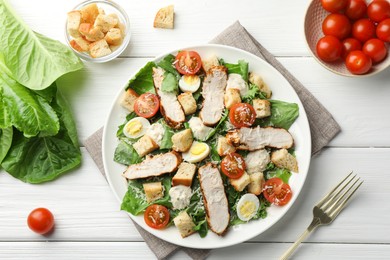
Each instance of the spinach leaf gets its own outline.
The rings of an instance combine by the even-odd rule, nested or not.
[[[224,63],[224,65],[228,70],[228,72],[229,74],[233,73],[240,74],[245,81],[248,81],[248,79],[249,63],[244,60],[239,60],[237,64]]]
[[[153,62],[148,62],[145,66],[138,71],[134,77],[130,79],[127,86],[126,85],[126,89],[131,88],[140,95],[147,92],[154,93],[155,93],[154,85],[153,80],[153,68],[156,67],[155,63]]]
[[[282,101],[276,100],[269,100],[271,103],[271,116],[260,120],[259,122],[261,126],[269,126],[280,127],[288,130],[293,123],[294,123],[296,119],[299,115],[299,109],[298,105],[294,103],[290,103]]]
[[[37,90],[46,88],[54,82],[59,77],[67,73],[81,69],[83,65],[77,56],[66,46],[58,41],[50,39],[38,33],[34,33],[14,12],[6,0],[0,0],[0,52],[4,54],[4,62],[12,74],[15,80],[28,88]]]
[[[13,131],[12,127],[10,127],[6,128],[0,129],[0,163],[2,162],[8,151],[11,146],[12,142]]]
[[[123,139],[119,141],[119,143],[115,150],[114,157],[114,161],[122,164],[129,165],[138,163],[142,161],[141,158],[135,150],[132,145],[128,143]]]
[[[180,79],[181,76],[176,69],[173,64],[175,60],[175,56],[171,54],[170,54],[166,56],[161,60],[157,63],[157,67],[158,66],[162,68],[166,71],[172,74],[178,79]]]
[[[164,74],[164,78],[162,82],[161,89],[164,92],[169,92],[177,94],[178,92],[178,81],[176,77],[172,74],[168,72],[165,72]]]

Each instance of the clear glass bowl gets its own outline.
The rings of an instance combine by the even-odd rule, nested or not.
[[[90,0],[83,2],[76,6],[73,10],[79,10],[83,7],[89,4],[96,3],[98,8],[102,8],[105,12],[107,14],[115,13],[118,17],[120,22],[125,25],[125,36],[121,44],[117,47],[109,54],[101,57],[95,58],[91,57],[88,52],[80,52],[76,50],[71,47],[70,42],[73,38],[73,37],[69,35],[67,28],[67,21],[65,24],[65,35],[66,41],[70,48],[75,52],[77,56],[83,60],[90,62],[99,63],[103,63],[112,60],[117,57],[125,50],[129,43],[131,38],[130,21],[128,16],[124,9],[117,4],[111,1],[101,0]]]

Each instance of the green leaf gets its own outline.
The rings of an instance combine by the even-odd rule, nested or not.
[[[149,62],[142,68],[141,68],[133,78],[131,78],[126,88],[126,89],[131,88],[140,95],[147,92],[154,93],[155,93],[154,85],[153,80],[153,68],[156,67],[155,63],[153,62]]]
[[[267,99],[265,94],[262,92],[260,90],[258,86],[254,84],[250,83],[249,85],[249,89],[248,93],[244,96],[242,97],[242,101],[243,103],[247,103],[252,104],[254,99]]]
[[[288,183],[290,178],[292,174],[289,170],[285,169],[276,168],[275,166],[275,169],[266,172],[266,179],[271,179],[269,178],[277,177],[283,180],[284,183]]]
[[[114,161],[122,164],[129,165],[138,163],[142,161],[138,154],[133,147],[133,146],[122,139],[119,143],[115,150],[114,157]]]
[[[233,73],[240,74],[245,81],[248,81],[248,77],[249,63],[244,60],[239,60],[237,64],[224,63],[224,66],[228,69],[228,73],[230,74]]]
[[[125,210],[133,215],[138,215],[144,211],[149,205],[149,203],[147,203],[142,183],[137,181],[130,181],[129,183],[128,190],[125,195],[122,201],[121,206],[121,210]]]
[[[160,149],[171,149],[173,145],[172,141],[172,137],[174,134],[173,130],[165,123],[164,119],[160,119],[158,122],[164,127],[164,133],[163,137],[161,141]]]
[[[212,137],[217,133],[221,135],[223,135],[223,133],[222,133],[224,128],[222,127],[225,125],[225,121],[227,120],[229,114],[229,110],[227,109],[226,108],[223,112],[222,116],[219,122],[215,128],[209,133],[205,140],[207,141],[208,140]]]
[[[164,74],[164,78],[162,82],[161,89],[164,92],[178,93],[178,81],[176,77],[172,74],[168,72],[165,72]]]
[[[294,103],[290,103],[282,101],[276,100],[270,100],[271,104],[271,116],[264,119],[260,120],[260,124],[263,126],[269,126],[280,127],[288,130],[293,123],[294,123],[296,119],[299,115],[299,109],[298,105]]]
[[[49,86],[59,77],[67,73],[81,69],[83,65],[79,58],[74,54],[72,50],[60,42],[46,37],[38,33],[33,32],[15,13],[9,4],[4,0],[0,0],[0,52],[4,54],[4,62],[12,74],[15,80],[28,88],[36,90],[43,89]]]
[[[157,67],[158,66],[162,68],[166,71],[172,74],[178,79],[180,79],[181,76],[176,69],[173,64],[175,60],[175,56],[171,54],[170,54],[166,56],[161,60],[157,63]]]
[[[12,127],[7,127],[9,128],[0,129],[0,163],[2,162],[11,146],[12,142],[13,131]]]

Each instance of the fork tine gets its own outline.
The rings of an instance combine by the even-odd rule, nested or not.
[[[333,218],[337,217],[337,216],[342,210],[346,205],[349,200],[357,190],[363,183],[363,181],[361,181],[349,195],[339,204],[337,208],[336,207],[332,213],[330,213],[330,217]],[[357,182],[360,178],[348,189],[348,191],[346,192],[345,192],[341,198],[344,198],[344,194],[345,196],[347,192],[350,191],[351,189]]]
[[[328,213],[332,211],[334,207],[336,207],[339,203],[342,198],[347,194],[360,178],[356,179],[354,183],[348,188],[348,185],[354,180],[357,175],[354,175],[351,180],[348,181],[333,197],[326,202],[322,208],[324,211],[324,212]],[[344,191],[345,192],[341,195],[339,194]],[[345,191],[343,190],[348,189]]]
[[[317,204],[318,207],[322,207],[328,200],[339,187],[352,175],[353,171],[351,171],[341,182],[328,193],[325,197],[320,200]]]

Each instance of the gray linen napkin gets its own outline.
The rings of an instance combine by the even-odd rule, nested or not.
[[[228,45],[242,49],[252,53],[264,59],[276,68],[288,80],[295,90],[300,98],[305,108],[310,125],[312,137],[312,155],[317,154],[323,147],[327,145],[340,130],[340,128],[331,115],[307,89],[292,75],[258,42],[251,36],[241,24],[237,21],[218,36],[210,42],[213,43]],[[159,260],[168,257],[180,248],[184,251],[192,258],[201,260],[206,258],[211,250],[184,248],[164,241],[154,236],[143,229],[135,223],[133,223],[147,244]],[[102,158],[101,144],[103,128],[97,131],[84,142],[86,148],[97,165],[102,174],[105,175]]]

